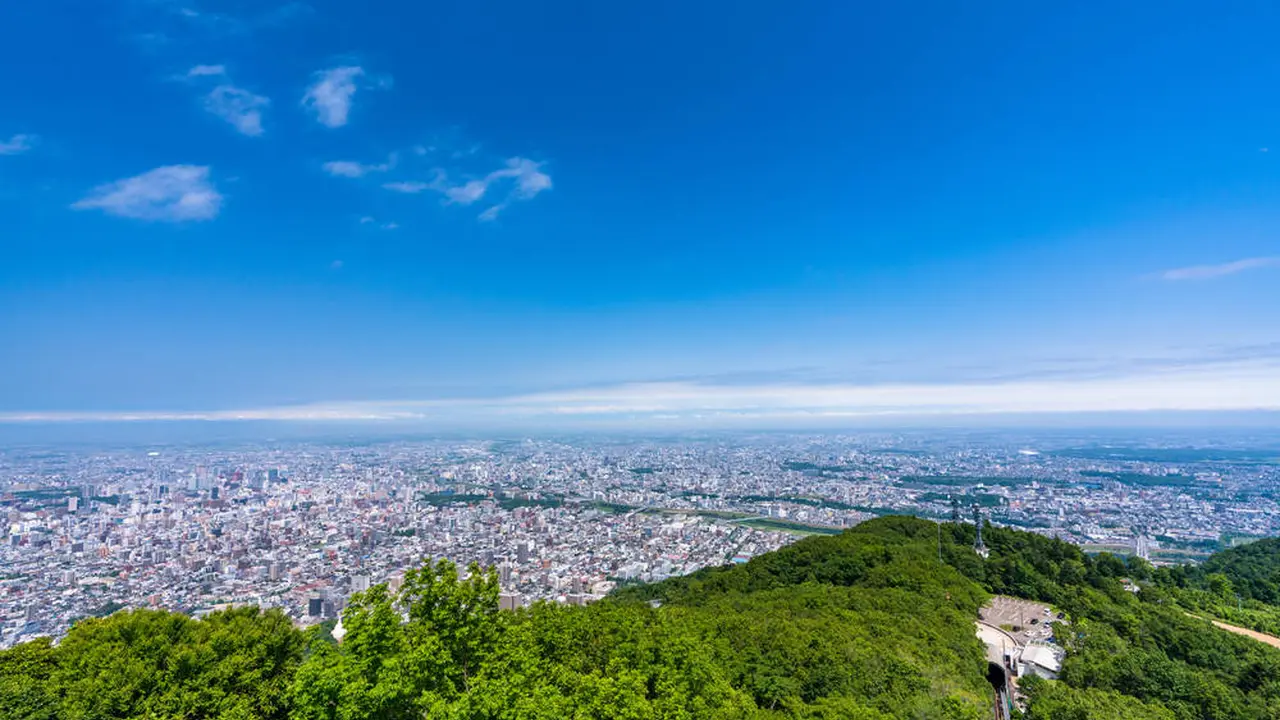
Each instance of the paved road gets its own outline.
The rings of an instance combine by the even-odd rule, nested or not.
[[[1011,634],[996,626],[982,621],[975,621],[977,635],[983,642],[986,647],[986,655],[989,662],[1002,666],[1004,665],[1003,656],[1005,652],[1021,647],[1020,643]]]

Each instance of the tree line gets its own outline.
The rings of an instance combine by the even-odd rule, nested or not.
[[[656,584],[628,586],[586,608],[542,603],[513,612],[498,611],[499,584],[494,570],[435,561],[408,572],[397,591],[380,584],[352,597],[342,616],[347,635],[336,646],[322,629],[299,630],[279,611],[237,607],[195,619],[158,610],[127,610],[81,621],[56,645],[44,639],[0,651],[0,717],[39,720],[177,719],[264,720],[659,718],[814,718],[975,720],[992,716],[983,647],[974,635],[973,619],[993,592],[1047,601],[1069,615],[1059,637],[1068,650],[1061,681],[1026,681],[1028,720],[1280,720],[1280,651],[1218,630],[1187,612],[1206,614],[1199,593],[1223,593],[1222,578],[1264,609],[1275,544],[1227,555],[1200,568],[1155,569],[1140,560],[1088,554],[1069,544],[1017,530],[984,528],[989,558],[973,553],[974,527],[895,516],[873,520],[835,536],[810,537],[741,565],[711,568]],[[1126,578],[1142,586],[1137,594],[1125,590]]]

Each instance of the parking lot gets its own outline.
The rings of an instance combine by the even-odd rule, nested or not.
[[[1057,622],[1057,617],[1048,604],[997,595],[980,610],[979,617],[983,621],[1007,631],[1022,645],[1032,640],[1047,641],[1052,637],[1051,623]]]

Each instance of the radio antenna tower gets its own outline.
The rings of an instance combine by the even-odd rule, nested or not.
[[[979,504],[975,502],[972,506],[972,512],[976,529],[976,537],[974,547],[975,552],[985,559],[989,556],[989,551],[982,538],[983,520]]]

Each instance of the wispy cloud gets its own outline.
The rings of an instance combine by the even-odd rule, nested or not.
[[[150,0],[152,4],[163,8],[189,26],[211,36],[230,36],[243,35],[264,29],[282,26],[296,19],[309,15],[313,12],[311,7],[301,2],[288,2],[271,9],[267,9],[257,14],[234,15],[205,9],[202,4],[189,0]]]
[[[354,161],[331,161],[325,163],[322,167],[324,171],[333,176],[338,177],[358,178],[363,176],[368,172],[370,167]]]
[[[127,36],[127,38],[138,46],[142,51],[150,53],[156,53],[172,44],[173,40],[164,32],[155,31],[139,33]]]
[[[542,192],[553,188],[550,176],[540,170],[542,164],[523,158],[508,159],[506,168],[490,173],[487,179],[490,183],[497,179],[510,178],[515,180],[515,186],[508,194],[507,199],[484,210],[477,218],[483,222],[492,222],[514,200],[530,200]]]
[[[488,208],[478,216],[481,221],[492,221],[513,201],[523,201],[532,199],[542,192],[552,188],[552,181],[549,175],[541,170],[543,164],[521,157],[508,159],[504,166],[479,178],[475,178],[459,183],[449,183],[447,173],[437,168],[435,177],[431,182],[411,181],[390,182],[383,185],[385,189],[401,193],[416,194],[430,190],[443,194],[445,204],[471,205],[485,198],[495,186],[510,184],[502,201]]]
[[[253,20],[253,26],[264,28],[283,25],[293,21],[313,14],[314,10],[310,5],[302,2],[288,2],[272,10],[267,11]]]
[[[326,162],[322,167],[327,173],[335,177],[359,178],[372,173],[384,173],[394,168],[398,157],[396,153],[392,153],[385,162],[378,164],[364,164],[354,161],[334,161]]]
[[[1271,267],[1280,267],[1280,256],[1249,258],[1221,264],[1194,266],[1168,270],[1160,274],[1161,279],[1172,281],[1203,280],[1218,278],[1231,275],[1250,270]]]
[[[70,206],[78,210],[96,209],[117,216],[144,220],[174,222],[210,220],[218,215],[223,198],[209,180],[210,170],[208,166],[174,165],[159,167],[140,175],[95,187],[86,197]]]
[[[200,9],[192,4],[171,3],[167,3],[174,14],[192,25],[212,34],[239,35],[249,31],[249,24],[239,18],[222,13]]]
[[[492,176],[514,178],[516,182],[516,188],[513,194],[518,200],[529,200],[544,191],[552,188],[551,178],[540,170],[542,164],[523,158],[516,158],[509,159],[507,169],[495,172]]]
[[[398,181],[383,184],[383,188],[394,192],[406,194],[417,194],[429,190],[437,189],[435,184],[416,181]]]
[[[206,111],[226,121],[242,134],[253,137],[257,137],[263,134],[262,118],[263,112],[270,104],[270,100],[231,83],[227,78],[227,71],[224,65],[198,65],[191,68],[186,74],[176,79],[197,83],[207,78],[216,78],[221,80],[203,99],[203,106]]]
[[[775,382],[724,384],[696,382],[646,382],[489,398],[348,402],[225,411],[174,413],[0,413],[0,421],[117,420],[406,420],[490,423],[524,419],[544,424],[566,421],[684,422],[706,427],[797,422],[841,422],[861,418],[988,416],[1032,414],[1280,410],[1280,365],[1273,360],[1133,372],[1122,376],[943,383],[897,383],[871,384]]]
[[[15,155],[25,153],[33,149],[39,140],[38,136],[30,134],[15,134],[7,141],[0,141],[0,155]]]
[[[262,112],[270,103],[268,98],[254,94],[244,89],[228,84],[223,84],[214,88],[205,99],[204,105],[207,111],[227,121],[242,134],[254,137],[263,135]]]
[[[469,205],[481,199],[488,189],[489,178],[481,180],[472,180],[457,186],[447,187],[442,190],[448,202]]]
[[[329,128],[337,128],[347,124],[353,98],[357,90],[356,80],[365,74],[364,69],[358,66],[343,66],[315,73],[315,82],[307,89],[301,104],[315,114],[317,121]]]
[[[191,68],[186,75],[187,78],[191,78],[213,76],[221,76],[226,74],[225,66],[221,65],[198,65]]]
[[[360,218],[360,225],[377,226],[377,228],[386,231],[391,231],[399,229],[400,225],[393,221],[379,223],[377,219],[371,216],[367,216]]]
[[[461,185],[445,188],[444,193],[450,202],[468,205],[481,199],[492,185],[506,179],[513,179],[516,183],[510,194],[514,199],[525,200],[531,199],[541,192],[552,187],[551,178],[540,170],[541,164],[524,158],[516,157],[508,160],[505,167],[491,172],[482,179],[472,180]]]

